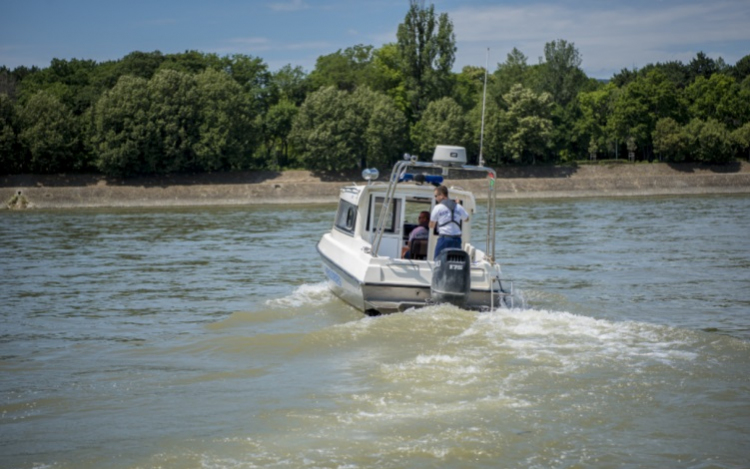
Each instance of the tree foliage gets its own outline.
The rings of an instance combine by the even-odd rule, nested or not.
[[[261,58],[238,54],[226,56],[189,50],[174,54],[135,51],[118,60],[102,62],[80,59],[53,59],[48,67],[0,67],[0,170],[4,173],[83,171],[94,170],[117,176],[182,172],[304,167],[336,171],[375,164],[387,166],[403,152],[430,154],[435,143],[464,144],[473,160],[479,155],[481,138],[485,161],[495,164],[559,163],[605,156],[617,158],[637,148],[636,159],[717,162],[750,156],[747,133],[750,120],[750,55],[730,65],[699,51],[691,61],[649,64],[640,69],[624,69],[606,82],[588,78],[582,71],[583,58],[573,43],[560,38],[545,44],[540,62],[530,65],[526,55],[515,47],[487,76],[485,132],[481,135],[485,69],[469,65],[454,73],[456,40],[450,18],[422,0],[411,0],[394,42],[377,47],[359,44],[321,56],[310,74],[292,63],[272,72]]]
[[[750,94],[742,94],[740,86],[733,77],[722,74],[714,74],[707,79],[700,75],[685,90],[686,97],[689,103],[689,114],[702,120],[715,119],[730,127],[736,127],[750,119]]]
[[[364,167],[369,164],[368,157],[376,162],[385,161],[389,162],[398,157],[398,152],[402,150],[406,126],[406,120],[390,98],[363,87],[351,93],[331,86],[311,93],[301,107],[294,121],[290,139],[297,150],[301,161],[305,167],[316,170],[337,171]]]
[[[62,172],[69,168],[75,169],[75,160],[76,151],[80,149],[79,133],[76,127],[77,121],[70,110],[59,98],[45,91],[40,91],[31,97],[19,113],[21,128],[19,139],[28,152],[27,169],[35,173],[49,173]]]
[[[146,79],[132,76],[123,76],[114,87],[100,98],[94,109],[94,126],[92,140],[98,169],[105,174],[117,176],[128,176],[141,173],[148,174],[157,172],[159,156],[157,152],[149,119],[149,96]]]
[[[718,121],[714,119],[703,121],[697,118],[693,118],[686,127],[685,132],[687,140],[687,145],[691,150],[698,161],[708,163],[725,163],[731,160],[734,155],[730,134],[726,127]]]
[[[655,152],[669,161],[674,162],[680,162],[684,160],[686,156],[687,146],[687,137],[683,128],[674,119],[667,117],[657,121],[653,135],[654,147]]]
[[[116,86],[99,100],[93,112],[92,140],[98,157],[96,166],[106,174],[121,176],[188,171],[213,171],[235,169],[246,169],[250,166],[249,157],[257,143],[255,139],[253,108],[240,85],[226,74],[210,69],[195,75],[163,68],[149,80],[130,76],[123,76]]]
[[[536,88],[535,84],[531,82],[532,78],[531,68],[527,62],[527,58],[521,51],[514,47],[512,51],[507,54],[505,63],[499,63],[496,70],[493,75],[494,79],[488,86],[490,90],[490,94],[495,97],[498,104],[503,96],[509,92],[512,86],[519,84],[528,88],[532,89]]]
[[[610,148],[614,149],[615,143],[613,137],[608,130],[608,124],[617,95],[618,89],[614,84],[610,83],[598,90],[578,93],[577,104],[581,116],[576,120],[573,132],[578,141],[587,142],[595,142],[597,153]]]
[[[750,160],[750,122],[746,122],[743,126],[736,129],[731,133],[732,140],[736,147],[739,153],[741,154],[749,160]]]
[[[195,156],[195,169],[206,171],[215,171],[231,169],[246,169],[250,166],[248,150],[256,147],[259,139],[254,126],[255,114],[250,100],[239,84],[227,75],[209,68],[196,76],[198,123],[197,141],[194,146]]]
[[[452,69],[455,58],[456,46],[452,23],[446,13],[436,16],[434,6],[424,7],[424,1],[410,0],[410,6],[403,23],[398,26],[397,39],[401,71],[404,79],[408,103],[408,116],[412,122],[418,121],[430,102],[449,95],[453,85]]]
[[[310,84],[313,89],[329,86],[334,86],[341,90],[353,91],[361,84],[369,84],[369,75],[372,69],[373,46],[357,45],[328,55],[318,57],[315,69],[309,76]]]
[[[0,94],[0,174],[21,172],[23,169],[23,161],[17,157],[21,150],[20,140],[19,142],[20,123],[16,112],[16,108],[11,98],[6,94]]]
[[[274,168],[285,168],[289,163],[289,135],[292,129],[293,123],[298,111],[298,107],[293,103],[287,100],[282,100],[271,107],[267,113],[263,116],[261,125],[266,158],[268,162],[272,164]]]
[[[541,90],[549,93],[555,103],[563,107],[575,99],[586,78],[580,67],[582,62],[580,54],[573,44],[561,39],[544,44],[544,59],[541,78]]]
[[[431,155],[436,145],[443,144],[464,146],[467,139],[466,117],[463,109],[449,96],[430,103],[419,122],[413,128],[412,137],[419,153],[425,156]]]
[[[504,137],[503,152],[516,162],[533,163],[538,159],[543,159],[550,149],[552,141],[552,123],[551,116],[553,103],[551,95],[545,92],[537,94],[519,84],[515,84],[503,99],[509,104],[502,127]]]
[[[371,166],[379,166],[387,169],[399,158],[408,142],[408,126],[405,115],[391,98],[381,93],[374,92],[366,88],[359,88],[353,97],[359,101],[367,116],[367,126],[365,132],[366,158],[362,163],[362,167]]]
[[[662,72],[658,70],[654,70],[643,77],[638,77],[621,89],[614,102],[612,111],[608,123],[608,130],[617,141],[626,141],[631,137],[643,151],[648,151],[652,146],[652,136],[656,123],[659,119],[671,117],[680,121],[684,115],[684,103],[677,90]]]

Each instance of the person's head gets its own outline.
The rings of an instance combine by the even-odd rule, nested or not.
[[[448,199],[448,190],[446,186],[442,185],[441,185],[437,187],[436,187],[434,192],[435,198],[439,203],[443,200]]]
[[[418,217],[418,221],[419,225],[425,225],[429,224],[430,214],[430,213],[426,211],[421,211]]]

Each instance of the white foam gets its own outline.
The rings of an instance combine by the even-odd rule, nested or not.
[[[531,360],[552,360],[565,369],[573,368],[597,361],[616,360],[628,365],[637,367],[656,362],[668,365],[695,359],[696,353],[691,350],[690,342],[685,335],[670,327],[629,321],[616,322],[563,312],[531,309],[527,310],[500,310],[487,314],[479,315],[473,325],[463,332],[463,337],[482,336],[499,346],[513,351],[516,357]]]
[[[428,356],[419,354],[416,358],[416,363],[419,364],[447,363],[456,363],[461,360],[457,357],[445,355],[430,355]]]
[[[267,306],[277,307],[298,308],[305,306],[318,306],[328,303],[333,297],[325,281],[317,284],[305,284],[298,287],[290,295],[280,298],[273,299],[265,301]]]

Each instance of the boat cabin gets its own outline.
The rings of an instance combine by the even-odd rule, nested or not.
[[[419,215],[422,211],[431,212],[435,205],[434,191],[436,186],[412,181],[400,182],[391,197],[387,197],[388,185],[383,183],[372,183],[362,186],[350,186],[342,189],[335,222],[335,229],[340,235],[363,240],[372,246],[376,244],[379,218],[383,213],[382,235],[375,256],[393,258],[404,258],[410,232],[417,227]],[[471,193],[459,188],[449,187],[449,196],[453,199],[458,199],[471,218],[462,225],[462,241],[465,245],[471,242],[471,220],[476,208],[474,197]],[[427,260],[432,261],[438,236],[431,232],[426,242],[422,241],[416,243],[412,260]],[[383,203],[390,198],[388,209],[383,212]]]
[[[395,164],[388,182],[376,182],[378,170],[368,169],[362,172],[367,184],[345,186],[341,191],[333,228],[321,238],[317,248],[332,292],[353,306],[369,314],[392,312],[439,303],[449,303],[462,308],[491,310],[502,301],[508,306],[507,296],[513,294],[502,286],[499,264],[494,261],[495,199],[494,194],[494,169],[466,164],[465,148],[441,145],[436,148],[432,162],[421,162],[409,155]],[[483,251],[472,246],[472,221],[477,216],[475,196],[469,191],[448,184],[449,198],[460,202],[470,218],[462,223],[462,249],[444,249],[436,260],[433,254],[439,237],[429,229],[428,239],[412,244],[409,258],[405,258],[410,233],[417,228],[420,212],[431,213],[436,204],[435,191],[443,182],[443,176],[451,176],[453,170],[468,171],[489,178],[486,247]]]

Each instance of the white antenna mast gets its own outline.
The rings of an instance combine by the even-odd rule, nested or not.
[[[486,97],[487,77],[488,73],[489,51],[487,47],[485,72],[483,93],[482,110],[481,124],[480,141],[479,166],[484,166],[483,149],[483,140],[485,121],[485,109]]]

